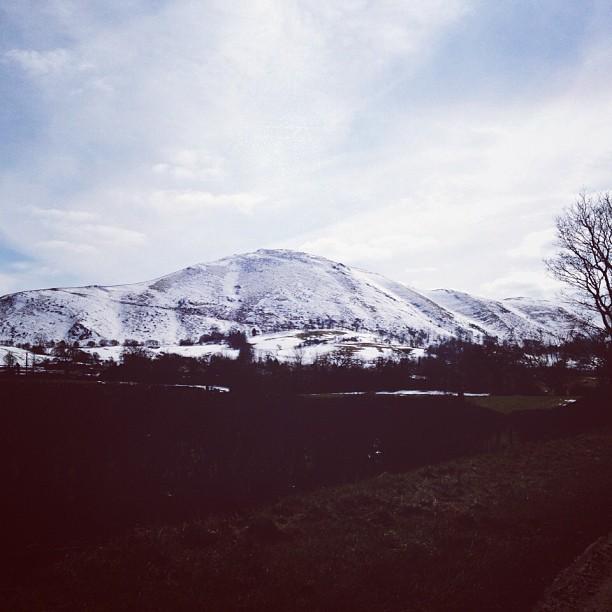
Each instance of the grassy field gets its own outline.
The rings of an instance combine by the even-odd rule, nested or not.
[[[0,579],[0,609],[15,611],[69,610],[286,611],[509,611],[530,609],[554,576],[598,536],[609,531],[612,512],[612,434],[605,396],[553,411],[566,397],[493,397],[485,398],[358,396],[318,398],[208,394],[199,390],[141,385],[110,385],[15,381],[0,388],[5,427],[1,433],[0,456],[8,495],[3,506],[4,553],[8,568]]]
[[[509,414],[516,411],[533,410],[549,410],[558,407],[571,400],[570,404],[578,398],[574,397],[544,395],[536,396],[529,396],[514,395],[510,396],[502,396],[472,397],[468,398],[469,402],[481,407],[490,409],[503,414]]]
[[[371,480],[287,498],[253,513],[163,527],[143,528],[103,546],[72,555],[7,600],[11,610],[226,610],[369,611],[529,610],[555,575],[593,540],[608,530],[612,501],[612,434],[608,432],[515,447],[503,452],[457,460],[396,475],[384,474]]]

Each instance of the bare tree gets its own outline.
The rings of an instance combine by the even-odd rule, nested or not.
[[[576,200],[556,221],[558,252],[545,262],[552,275],[572,289],[572,300],[583,308],[593,313],[602,322],[604,338],[607,346],[606,355],[608,373],[612,379],[612,194],[604,193],[592,197],[582,193]]]
[[[556,255],[546,261],[547,267],[555,277],[573,289],[574,299],[581,306],[595,313],[600,319],[608,339],[612,341],[612,196],[607,192],[594,198],[583,194],[556,220],[558,246],[559,250]]]
[[[5,366],[9,369],[13,369],[16,365],[18,361],[13,352],[9,351],[6,351],[3,357],[3,362]]]
[[[304,344],[300,344],[295,347],[293,351],[293,363],[297,366],[302,366],[304,362],[305,352]]]

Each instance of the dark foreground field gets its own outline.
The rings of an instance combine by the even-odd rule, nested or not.
[[[2,466],[6,497],[2,527],[6,565],[2,587],[5,610],[524,610],[533,605],[553,577],[593,540],[611,529],[612,515],[612,440],[603,398],[553,410],[501,414],[452,398],[351,398],[321,399],[208,395],[194,390],[79,384],[14,382],[0,387],[3,426]]]

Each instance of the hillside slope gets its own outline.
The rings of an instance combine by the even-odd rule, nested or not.
[[[324,258],[287,250],[260,250],[255,252],[228,257],[215,262],[195,265],[152,281],[128,285],[45,289],[15,293],[0,298],[0,341],[34,342],[42,338],[72,341],[115,339],[121,342],[128,338],[144,341],[154,338],[163,344],[176,344],[183,339],[197,339],[214,327],[224,330],[237,327],[249,332],[267,333],[285,330],[323,329],[334,328],[370,332],[392,340],[422,346],[440,338],[464,335],[478,340],[486,334],[506,339],[540,338],[553,341],[566,336],[577,324],[570,312],[552,303],[524,299],[499,302],[478,298],[459,292],[444,290],[423,293],[378,275],[343,265]]]

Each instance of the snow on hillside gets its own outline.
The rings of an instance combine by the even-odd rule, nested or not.
[[[4,367],[12,364],[6,363],[10,360],[14,364],[19,364],[20,367],[30,366],[30,367],[48,360],[50,357],[46,355],[35,354],[30,351],[20,348],[9,346],[0,346],[0,367]],[[10,354],[10,358],[6,356]]]
[[[524,316],[534,323],[547,327],[553,325],[556,329],[556,334],[561,337],[568,337],[571,333],[580,329],[582,324],[576,314],[570,312],[568,309],[555,304],[547,300],[522,297],[507,298],[502,301],[503,305]],[[595,320],[590,321],[597,324]]]
[[[149,282],[118,286],[92,286],[72,288],[56,288],[16,293],[0,297],[0,341],[36,343],[39,339],[77,341],[83,344],[89,341],[134,339],[139,341],[156,340],[162,345],[177,347],[180,340],[190,339],[197,342],[201,335],[216,329],[225,332],[235,328],[260,337],[255,344],[256,353],[293,354],[300,342],[294,330],[342,330],[358,335],[350,351],[375,356],[384,354],[383,346],[425,346],[439,339],[461,335],[479,339],[485,334],[518,341],[527,338],[539,338],[553,341],[566,336],[577,324],[568,311],[555,304],[540,300],[515,299],[500,301],[488,300],[449,290],[421,292],[378,275],[346,266],[324,258],[287,250],[261,250],[229,257],[211,263],[195,265]],[[299,349],[308,359],[316,344],[314,340]],[[200,347],[180,347],[190,354],[206,349]],[[322,342],[317,350],[322,351],[324,344],[335,346],[335,342]]]
[[[255,359],[273,358],[283,362],[301,363],[306,364],[312,363],[319,357],[328,357],[340,362],[346,357],[371,364],[379,358],[390,359],[414,358],[423,356],[423,349],[384,342],[373,334],[359,333],[343,330],[315,330],[308,332],[300,330],[280,332],[249,337]],[[152,355],[168,353],[197,358],[215,355],[233,358],[238,357],[239,351],[221,343],[206,343],[191,346],[167,345],[145,349]],[[103,361],[113,360],[119,362],[125,349],[122,345],[107,347],[84,347],[84,351],[98,356]]]
[[[579,326],[576,317],[566,309],[546,300],[534,300],[527,298],[512,298],[499,301],[477,297],[462,292],[444,289],[426,292],[429,297],[457,317],[461,317],[465,325],[477,332],[482,330],[485,334],[513,341],[520,341],[526,339],[538,339],[551,342],[567,338],[570,333]]]
[[[411,347],[382,341],[375,334],[367,333],[358,333],[339,329],[333,330],[291,331],[257,336],[250,339],[256,358],[272,357],[284,361],[311,363],[318,357],[327,356],[341,360],[345,355],[365,362],[372,362],[379,358],[396,358],[416,356],[416,350]]]

